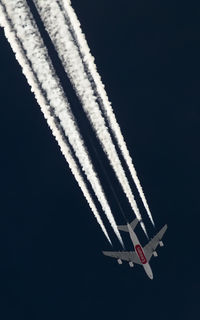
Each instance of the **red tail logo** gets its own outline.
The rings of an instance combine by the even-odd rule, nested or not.
[[[135,248],[136,251],[142,264],[148,263],[147,262],[147,261],[143,251],[140,245],[136,245]]]

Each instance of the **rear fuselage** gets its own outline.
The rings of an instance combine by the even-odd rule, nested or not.
[[[128,229],[130,236],[131,239],[136,253],[142,265],[143,266],[146,273],[150,279],[153,279],[153,274],[150,266],[145,256],[145,254],[141,245],[137,237],[137,236],[130,225],[131,224],[127,224]]]

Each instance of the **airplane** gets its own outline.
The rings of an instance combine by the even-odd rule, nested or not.
[[[134,264],[137,264],[142,265],[146,273],[151,280],[153,279],[153,273],[151,268],[149,264],[149,262],[152,256],[157,257],[158,255],[156,251],[155,251],[159,243],[160,247],[164,246],[163,242],[161,240],[163,236],[167,229],[167,225],[166,225],[147,243],[145,247],[142,247],[140,243],[134,230],[137,225],[139,221],[137,218],[130,223],[130,224],[118,226],[119,231],[129,232],[130,237],[132,241],[135,251],[120,251],[116,252],[108,251],[102,251],[103,254],[110,257],[116,258],[118,263],[122,265],[122,260],[130,262],[129,263],[130,267],[134,267]]]

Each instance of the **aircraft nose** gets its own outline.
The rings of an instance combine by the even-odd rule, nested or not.
[[[150,269],[148,273],[149,278],[152,280],[153,280],[153,273],[151,269]]]
[[[150,274],[149,277],[152,281],[153,279],[153,274]]]
[[[149,264],[148,263],[144,265],[144,270],[145,268],[146,273],[151,280],[153,280],[153,273]]]

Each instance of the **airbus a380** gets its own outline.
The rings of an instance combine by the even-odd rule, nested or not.
[[[163,236],[167,229],[167,225],[164,226],[156,235],[156,236],[147,243],[145,247],[142,247],[140,243],[134,230],[138,223],[139,222],[137,218],[136,219],[126,225],[118,226],[118,229],[125,232],[129,232],[130,237],[132,241],[135,251],[120,251],[116,252],[112,251],[103,251],[103,254],[110,257],[116,258],[119,264],[122,264],[122,260],[130,262],[129,263],[130,267],[134,267],[134,263],[143,266],[144,269],[146,273],[150,279],[153,279],[153,273],[151,268],[149,264],[150,258],[151,260],[152,255],[157,256],[157,252],[155,251],[158,245],[163,246],[164,246],[163,242],[161,240]]]

